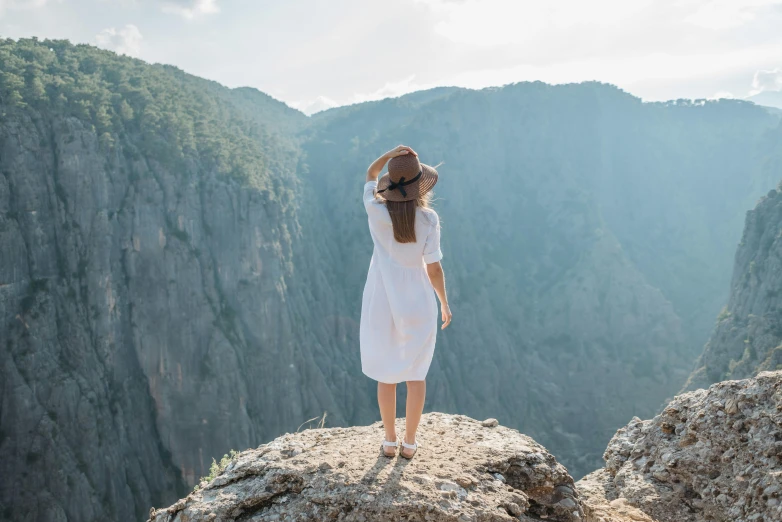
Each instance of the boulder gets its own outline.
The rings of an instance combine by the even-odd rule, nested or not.
[[[606,466],[582,479],[576,484],[584,503],[587,522],[607,522],[630,520],[662,522],[704,522],[708,521],[765,522],[782,521],[782,371],[760,373],[756,378],[718,383],[707,388],[679,395],[654,419],[645,421],[635,418],[612,438],[604,455]],[[631,512],[638,518],[619,518]]]

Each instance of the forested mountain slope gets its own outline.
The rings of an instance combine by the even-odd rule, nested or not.
[[[365,164],[384,143],[413,143],[430,165],[443,161],[441,180],[435,191],[443,228],[444,260],[457,321],[441,335],[430,381],[430,408],[513,420],[514,425],[552,448],[577,476],[597,465],[603,448],[589,441],[604,440],[622,419],[652,414],[688,374],[687,364],[703,338],[726,297],[715,281],[728,281],[731,253],[740,231],[742,215],[764,187],[774,185],[764,144],[777,120],[762,109],[742,102],[646,104],[612,87],[598,84],[551,86],[535,82],[479,91],[453,90],[422,105],[406,97],[327,111],[316,116],[305,144],[311,182],[304,184],[318,191],[305,199],[331,217],[326,242],[338,243],[345,257],[336,274],[353,295],[359,295],[372,245],[363,235],[363,209],[353,204]],[[308,243],[322,239],[322,223],[311,230],[303,224],[302,235]]]
[[[168,67],[155,66],[68,42],[3,41],[0,49],[2,119],[0,126],[0,302],[2,361],[0,464],[2,512],[12,520],[116,520],[129,513],[142,520],[151,506],[174,498],[207,469],[213,457],[228,447],[245,447],[299,423],[306,413],[327,408],[344,422],[321,377],[299,354],[307,339],[299,337],[289,283],[297,225],[294,206],[298,149],[293,142],[245,117],[230,101],[231,91]],[[260,99],[244,103],[274,103],[280,107],[258,107],[307,122],[305,117],[277,102]],[[318,402],[310,405],[298,393],[318,394]],[[289,403],[279,407],[281,397],[290,397]]]
[[[782,253],[782,196],[780,187],[773,189],[747,214],[743,236],[737,250],[729,300],[717,319],[715,328],[686,386],[687,390],[703,387],[721,380],[740,379],[753,376],[761,371],[782,369]],[[769,152],[773,160],[768,163],[768,169],[782,175],[782,125],[768,143]]]
[[[540,83],[528,83],[478,91],[458,89],[440,91],[438,98],[422,107],[418,101],[424,93],[327,111],[313,116],[317,128],[323,128],[324,142],[333,142],[340,136],[347,151],[385,139],[416,137],[431,162],[446,161],[445,171],[465,169],[453,163],[462,155],[475,159],[477,178],[523,180],[537,189],[538,176],[558,188],[569,175],[560,172],[569,168],[571,181],[598,207],[604,224],[617,236],[626,254],[652,285],[662,290],[682,320],[688,348],[695,355],[712,328],[714,317],[725,302],[735,246],[743,225],[744,213],[779,179],[767,163],[780,152],[770,150],[766,142],[774,139],[767,130],[776,126],[780,118],[748,103],[729,100],[712,102],[680,100],[664,103],[645,103],[611,86],[600,84],[553,86]],[[556,161],[565,166],[553,171]]]
[[[372,248],[359,196],[367,164],[398,142],[411,144],[430,165],[444,160],[436,195],[443,226],[444,260],[456,322],[441,335],[430,377],[428,409],[496,417],[547,445],[576,477],[596,467],[609,436],[634,415],[648,416],[683,383],[695,354],[689,340],[707,335],[698,318],[715,314],[725,299],[732,248],[739,237],[742,213],[779,180],[765,167],[776,152],[764,146],[778,120],[753,104],[737,102],[646,104],[610,86],[522,84],[486,90],[442,89],[327,111],[311,119],[252,89],[231,90],[180,71],[61,41],[0,41],[0,416],[0,514],[13,520],[121,520],[129,512],[142,520],[151,505],[162,506],[182,495],[226,450],[252,447],[327,411],[329,425],[364,424],[377,419],[373,383],[361,375],[358,354],[359,299]]]

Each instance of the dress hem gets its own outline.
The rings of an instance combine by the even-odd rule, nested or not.
[[[388,380],[386,379],[380,379],[371,375],[366,371],[362,369],[363,374],[371,379],[381,383],[388,384],[398,384],[403,382],[414,381],[425,381],[426,375],[422,378],[404,378],[400,380],[392,379]]]

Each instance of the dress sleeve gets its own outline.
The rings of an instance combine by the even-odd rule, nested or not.
[[[377,180],[369,181],[365,183],[363,191],[363,200],[365,207],[369,205],[375,201],[375,197],[374,192],[377,186]]]
[[[432,212],[433,225],[428,234],[425,243],[423,254],[423,259],[426,264],[429,264],[437,262],[441,260],[443,256],[440,247],[440,230],[439,217],[436,213]]]
[[[377,180],[368,182],[364,185],[363,200],[365,209],[370,220],[375,221],[380,221],[383,219],[383,215],[388,216],[387,212],[385,210],[385,205],[375,197],[375,192],[377,185]]]

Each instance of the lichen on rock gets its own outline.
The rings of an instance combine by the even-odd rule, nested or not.
[[[546,520],[560,522],[584,521],[584,512],[572,478],[547,450],[530,438],[512,429],[458,415],[432,413],[424,415],[418,432],[419,450],[412,460],[383,457],[380,447],[384,434],[381,422],[365,427],[317,429],[284,435],[260,447],[242,452],[216,477],[170,507],[151,511],[150,522],[183,522],[245,520],[261,521],[284,520],[312,521],[319,520],[370,521],[378,520],[461,521]],[[397,431],[401,437],[405,420],[398,420]]]

